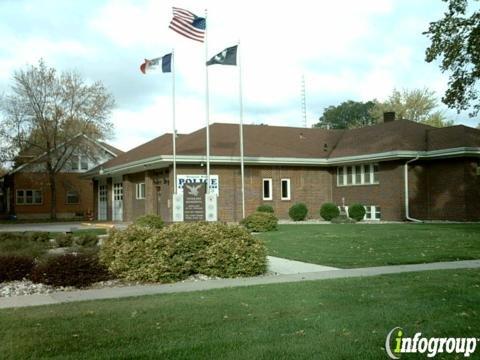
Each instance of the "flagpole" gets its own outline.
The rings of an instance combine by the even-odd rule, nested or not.
[[[172,123],[173,129],[172,133],[173,165],[173,177],[174,195],[178,194],[177,193],[177,188],[176,165],[176,123],[175,125],[176,120],[175,97],[175,62],[174,49],[172,49],[171,69],[172,77]]]
[[[237,46],[238,67],[239,87],[239,101],[240,121],[239,125],[240,141],[240,152],[241,174],[241,186],[242,208],[242,218],[246,218],[245,207],[245,195],[244,172],[244,155],[243,132],[243,102],[242,79],[242,68],[240,44],[240,39]]]
[[[205,68],[206,74],[205,72],[206,95],[205,99],[206,103],[205,105],[206,113],[206,163],[207,185],[206,191],[208,195],[210,192],[210,148],[209,119],[209,86],[208,67],[206,63],[208,60],[208,39],[207,16],[207,9],[205,9]]]

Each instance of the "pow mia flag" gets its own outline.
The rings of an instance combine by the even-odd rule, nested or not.
[[[237,49],[238,45],[237,45],[227,48],[213,57],[208,61],[206,63],[207,66],[210,65],[218,64],[223,65],[237,65]]]

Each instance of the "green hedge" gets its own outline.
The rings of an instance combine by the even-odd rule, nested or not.
[[[257,207],[256,212],[263,212],[270,213],[274,213],[274,210],[272,206],[268,205],[261,205]]]
[[[277,230],[278,224],[278,220],[272,213],[266,212],[256,212],[246,217],[246,218],[241,221],[241,223],[245,228],[251,232],[265,232]]]
[[[113,231],[105,242],[100,251],[100,258],[110,271],[119,277],[129,280],[140,281],[171,282],[185,279],[191,275],[200,273],[209,276],[225,277],[254,276],[266,272],[266,249],[262,242],[251,235],[244,229],[239,226],[214,223],[177,223],[159,230],[141,227],[133,225],[122,231]]]
[[[331,203],[323,203],[320,210],[320,215],[324,220],[329,221],[339,216],[340,212],[338,208],[335,204]]]
[[[305,220],[306,216],[307,216],[308,210],[307,206],[303,203],[297,203],[290,207],[289,211],[289,215],[292,220],[297,221],[301,221]]]
[[[135,220],[135,225],[154,229],[160,229],[164,227],[164,223],[160,216],[151,214],[147,215],[145,215],[140,217]]]
[[[360,204],[356,203],[358,204],[353,204],[349,206],[348,211],[349,217],[357,221],[359,221],[363,220],[366,212],[365,207],[361,204]]]

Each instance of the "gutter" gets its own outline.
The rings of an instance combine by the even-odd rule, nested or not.
[[[413,162],[418,160],[420,156],[417,153],[416,157],[407,161],[404,166],[404,176],[405,196],[405,215],[406,219],[410,221],[419,223],[423,223],[423,221],[415,218],[410,217],[409,208],[409,198],[408,177],[408,165]]]

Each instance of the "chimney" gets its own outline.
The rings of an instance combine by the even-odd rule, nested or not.
[[[384,123],[395,121],[395,112],[385,112],[384,111],[383,116]]]

